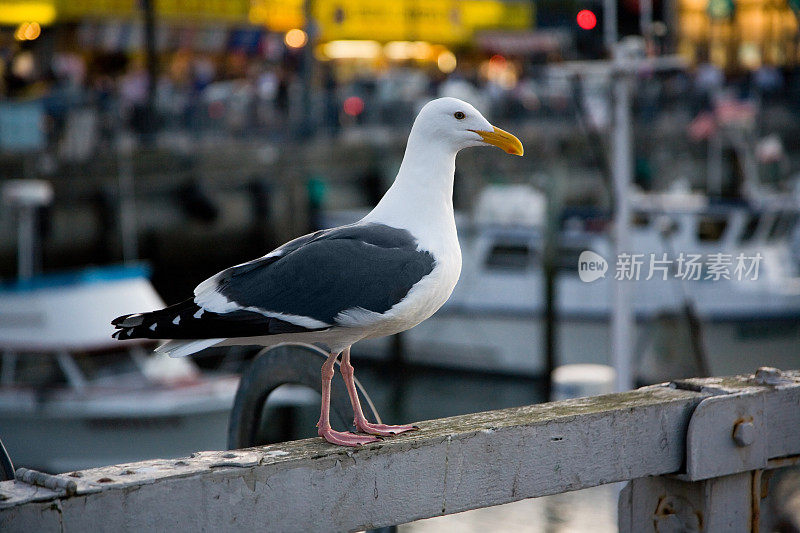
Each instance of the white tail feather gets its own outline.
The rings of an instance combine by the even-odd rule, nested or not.
[[[172,340],[167,342],[156,348],[155,353],[162,353],[174,358],[184,357],[213,346],[225,340],[224,338],[216,338],[212,339],[188,340]]]

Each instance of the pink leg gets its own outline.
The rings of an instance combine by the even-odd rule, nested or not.
[[[378,441],[378,438],[359,435],[348,432],[340,432],[336,431],[331,428],[329,416],[331,383],[334,373],[334,364],[339,354],[331,353],[322,367],[322,391],[321,414],[318,424],[318,435],[322,437],[327,441],[334,444],[346,446],[357,446]]]
[[[354,424],[360,431],[375,435],[385,436],[394,435],[419,428],[412,425],[391,425],[372,423],[367,420],[364,415],[357,395],[357,391],[354,380],[354,369],[350,362],[350,348],[348,347],[342,353],[341,371],[348,391],[355,415]]]

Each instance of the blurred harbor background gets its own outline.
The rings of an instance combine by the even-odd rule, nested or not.
[[[403,422],[547,401],[549,369],[563,364],[613,364],[613,284],[629,284],[634,384],[694,375],[750,372],[765,364],[797,368],[800,364],[800,8],[798,0],[409,0],[381,3],[362,0],[0,0],[0,352],[0,437],[21,465],[56,471],[226,446],[227,417],[238,377],[256,350],[210,351],[192,361],[152,360],[147,343],[119,352],[107,322],[136,304],[153,307],[185,298],[199,282],[223,268],[263,255],[276,246],[308,231],[356,220],[378,201],[398,169],[411,123],[422,105],[435,97],[454,96],[474,104],[492,122],[520,137],[527,156],[512,159],[495,150],[468,150],[458,157],[454,199],[465,267],[455,295],[437,316],[401,338],[356,345],[358,375],[383,418]],[[417,532],[441,528],[549,531],[586,530],[587,521],[613,531],[615,489],[605,487],[564,503],[520,502],[528,508],[437,525],[436,519],[407,526]],[[627,64],[627,200],[631,207],[629,247],[616,249],[611,234],[619,200],[615,196],[616,84]],[[278,395],[264,441],[312,436],[318,397],[288,388]],[[604,279],[582,280],[578,257],[588,249],[608,262]],[[700,254],[697,279],[680,273],[680,254]],[[620,270],[620,252],[641,253],[641,274]],[[73,438],[57,462],[45,444]],[[735,271],[739,255],[759,262],[757,271]],[[75,329],[63,324],[77,315],[86,319]]]

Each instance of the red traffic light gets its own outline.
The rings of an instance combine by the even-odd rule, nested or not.
[[[576,19],[578,25],[581,29],[588,30],[595,28],[597,21],[597,17],[591,10],[585,9],[578,12]]]
[[[357,116],[363,112],[364,108],[364,101],[360,98],[356,96],[351,96],[346,99],[343,104],[343,109],[346,114],[352,116]]]

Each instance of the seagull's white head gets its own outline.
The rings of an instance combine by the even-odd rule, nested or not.
[[[450,251],[458,257],[456,263],[460,264],[452,202],[456,155],[462,148],[491,145],[496,146],[511,154],[523,156],[523,146],[516,137],[492,125],[471,105],[459,99],[447,97],[430,101],[420,111],[411,130],[402,163],[392,186],[373,210],[361,222],[378,222],[395,227],[408,229],[417,238],[424,250],[443,245],[440,238],[451,239],[447,242],[457,251]]]
[[[450,97],[444,97],[428,102],[419,113],[412,129],[412,135],[425,143],[443,143],[455,153],[464,148],[475,146],[494,145],[511,154],[523,156],[523,147],[520,141],[513,135],[492,125],[471,105],[461,100]]]

